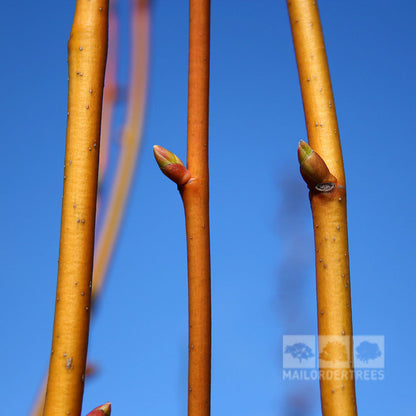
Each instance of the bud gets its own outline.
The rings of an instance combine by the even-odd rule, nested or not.
[[[111,403],[108,402],[92,410],[87,416],[110,416],[111,412]]]
[[[153,148],[155,158],[160,168],[165,175],[178,185],[182,185],[188,182],[191,178],[191,174],[185,167],[183,163],[176,155],[160,146],[156,145]]]
[[[300,141],[298,149],[298,156],[301,174],[310,189],[315,189],[321,192],[329,192],[335,187],[336,179],[330,172],[327,166],[321,157],[304,141]],[[328,187],[319,187],[323,184],[329,184]],[[330,186],[332,184],[335,186]]]

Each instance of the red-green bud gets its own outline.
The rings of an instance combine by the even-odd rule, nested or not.
[[[320,192],[328,192],[334,188],[337,180],[330,172],[327,166],[321,157],[304,141],[300,141],[298,149],[298,156],[301,174],[310,189],[315,189]],[[322,186],[326,184],[329,186]]]
[[[92,410],[87,416],[110,416],[111,412],[111,403],[106,403]]]
[[[165,175],[178,185],[183,185],[188,182],[191,178],[191,174],[185,167],[182,161],[174,154],[161,146],[155,145],[153,148],[155,158],[160,168]]]

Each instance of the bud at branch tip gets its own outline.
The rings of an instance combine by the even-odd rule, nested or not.
[[[163,173],[174,182],[178,185],[183,185],[188,182],[191,178],[191,174],[185,167],[183,163],[175,154],[160,146],[156,145],[153,148],[155,159]]]

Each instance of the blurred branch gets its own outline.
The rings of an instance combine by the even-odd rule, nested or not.
[[[130,72],[130,86],[128,96],[128,112],[121,140],[121,153],[119,157],[118,166],[104,223],[96,248],[94,262],[93,289],[92,296],[94,301],[99,294],[104,282],[124,212],[128,194],[130,188],[141,143],[148,72],[150,25],[150,9],[148,0],[131,0],[131,36],[132,42]]]
[[[106,67],[104,92],[103,95],[103,106],[101,124],[100,153],[99,164],[98,189],[97,208],[97,217],[98,219],[101,207],[102,188],[105,175],[108,167],[110,140],[111,130],[113,118],[114,107],[118,97],[118,89],[116,76],[118,53],[117,55],[118,37],[118,14],[116,8],[116,0],[110,0],[109,7],[109,27],[108,50],[108,55]]]
[[[282,245],[282,252],[278,270],[278,300],[277,305],[279,318],[283,326],[283,334],[295,333],[300,334],[308,334],[312,332],[311,328],[312,324],[309,312],[305,307],[305,291],[309,278],[308,272],[312,258],[308,249],[310,235],[305,227],[305,214],[303,201],[304,195],[304,186],[301,181],[284,170],[280,175],[279,189],[282,200],[279,207],[278,216],[278,231]],[[307,384],[301,383],[292,383],[284,386],[283,398],[279,404],[279,414],[286,416],[306,416],[312,414],[315,406],[314,385]]]

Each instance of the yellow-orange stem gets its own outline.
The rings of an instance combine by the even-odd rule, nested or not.
[[[352,323],[347,224],[345,179],[340,140],[330,77],[318,8],[316,0],[287,0],[301,88],[308,136],[310,145],[324,161],[337,181],[334,189],[330,192],[311,191],[310,195],[313,218],[315,239],[319,346],[321,354],[320,364],[322,377],[320,382],[321,388],[322,411],[324,416],[353,416],[357,414],[353,365]],[[342,377],[330,377],[335,369]],[[336,368],[339,364],[343,368]]]
[[[189,54],[187,168],[193,176],[188,183],[180,187],[184,204],[187,236],[189,301],[189,347],[188,382],[188,416],[208,416],[210,412],[211,352],[211,311],[210,266],[209,211],[208,141],[209,68],[210,30],[210,0],[190,0],[189,7]]]
[[[96,245],[93,276],[92,300],[96,299],[102,288],[119,229],[127,198],[142,137],[141,133],[143,121],[148,67],[149,32],[150,17],[148,0],[133,0],[132,27],[132,45],[131,82],[132,88],[129,88],[129,100],[130,108],[126,123],[126,127],[123,131],[124,137],[119,141],[124,144],[119,160],[118,169],[112,191],[111,201],[105,216],[103,228]],[[107,64],[105,79],[110,82],[104,90],[101,130],[99,176],[106,170],[107,151],[106,147],[109,133],[112,110],[116,94],[116,87],[114,79],[115,65],[114,56],[109,68]],[[46,384],[44,384],[30,414],[32,416],[40,416],[43,412]],[[113,36],[108,40],[113,43],[113,54],[115,54],[115,41],[117,37],[117,17],[113,7],[112,12],[110,2],[109,21]],[[132,130],[137,131],[133,141],[127,133]],[[111,54],[111,45],[109,45],[109,54]],[[108,105],[106,111],[105,106],[106,100]],[[102,158],[104,155],[104,167]]]
[[[42,383],[41,387],[36,399],[30,412],[30,416],[42,416],[43,414],[45,402],[45,398],[47,385],[47,379],[45,376],[45,380]],[[86,366],[85,376],[86,380],[87,380],[96,373],[97,369],[93,365],[89,365],[88,362]]]
[[[332,174],[337,178],[339,183],[345,184],[343,161],[334,100],[325,47],[318,7],[316,0],[287,0],[289,14],[297,63],[302,94],[309,145],[323,158]]]
[[[77,0],[73,24],[68,45],[68,64],[69,78],[67,131],[59,261],[54,327],[44,412],[44,416],[80,415],[81,411],[88,341],[93,258],[100,132],[103,88],[107,48],[108,24],[108,0]]]

